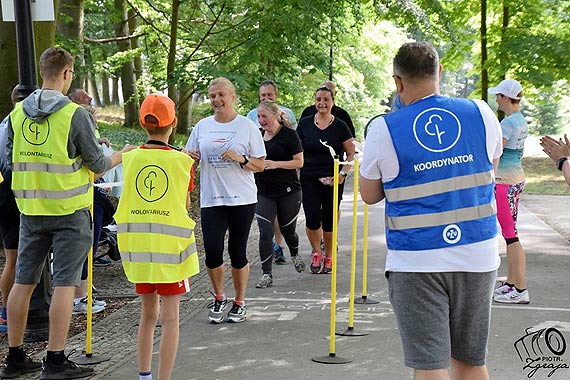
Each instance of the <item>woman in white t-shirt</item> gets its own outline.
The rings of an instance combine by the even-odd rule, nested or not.
[[[223,312],[228,302],[225,297],[223,285],[225,274],[223,258],[225,236],[228,231],[228,252],[230,257],[235,296],[232,307],[227,316],[228,322],[243,322],[247,316],[244,300],[249,274],[249,268],[246,252],[247,241],[257,202],[257,191],[253,173],[263,171],[266,152],[261,134],[252,121],[236,113],[235,108],[236,95],[234,86],[228,79],[221,77],[213,80],[209,86],[208,93],[214,115],[199,121],[193,129],[186,146],[191,157],[201,164],[200,181],[201,221],[207,269],[214,292],[214,302],[210,305],[209,322],[220,323],[225,320]]]

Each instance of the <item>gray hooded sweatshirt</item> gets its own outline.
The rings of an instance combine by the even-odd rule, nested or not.
[[[95,122],[91,114],[83,108],[79,106],[72,117],[69,136],[67,143],[68,156],[72,159],[81,156],[84,165],[90,170],[97,174],[105,172],[111,168],[111,160],[103,154],[95,136]],[[38,123],[45,121],[51,114],[55,113],[70,102],[70,99],[58,91],[52,90],[38,89],[28,96],[23,102],[22,106],[25,116],[33,120]],[[6,147],[7,159],[12,162],[13,139],[14,133],[9,120],[8,123],[8,139]]]

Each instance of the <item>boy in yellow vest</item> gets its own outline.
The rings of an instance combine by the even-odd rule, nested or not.
[[[128,279],[135,284],[137,293],[141,295],[142,307],[138,336],[139,380],[152,380],[151,364],[155,326],[159,317],[162,325],[162,334],[159,351],[158,378],[162,380],[170,380],[178,346],[179,334],[179,303],[181,295],[189,291],[189,277],[198,273],[199,267],[194,234],[195,222],[187,215],[190,204],[189,192],[193,189],[193,158],[168,146],[168,138],[176,126],[175,103],[165,95],[151,94],[146,97],[140,108],[140,124],[147,133],[148,141],[139,148],[123,155],[123,163],[125,180],[124,189],[115,217],[118,233],[118,243],[124,269]]]

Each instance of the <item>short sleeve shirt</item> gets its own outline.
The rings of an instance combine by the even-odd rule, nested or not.
[[[260,132],[252,121],[238,114],[232,121],[225,123],[217,122],[212,115],[199,121],[193,129],[186,145],[187,150],[198,150],[200,154],[200,193],[201,207],[226,206],[233,206],[257,203],[257,189],[252,171],[242,166],[237,162],[221,160],[221,156],[224,151],[233,150],[238,154],[256,158],[261,158],[266,156],[264,143]]]
[[[267,198],[278,198],[297,191],[301,190],[300,182],[297,173],[297,169],[271,169],[255,174],[256,183],[258,188],[258,194],[262,195]],[[298,136],[295,131],[287,127],[283,126],[279,132],[271,139],[265,142],[265,146],[267,154],[266,160],[279,161],[288,161],[292,160],[294,155],[303,152],[302,146]]]

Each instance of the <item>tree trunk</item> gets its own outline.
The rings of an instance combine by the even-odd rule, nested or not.
[[[102,104],[101,99],[99,95],[99,92],[96,77],[94,73],[90,71],[88,74],[89,82],[90,94],[96,106],[101,106]]]
[[[57,32],[67,39],[74,42],[69,45],[75,47],[70,52],[75,56],[75,65],[74,70],[78,76],[72,82],[71,88],[80,88],[87,89],[85,85],[88,78],[87,71],[85,67],[85,63],[83,39],[84,33],[84,0],[61,0],[59,11],[64,17],[60,17],[57,22]]]
[[[138,124],[138,100],[136,86],[136,81],[134,71],[134,65],[132,60],[125,62],[121,68],[121,84],[124,104],[125,120],[125,125],[129,127],[133,127]],[[114,0],[115,9],[118,10],[120,18],[115,21],[115,37],[123,37],[128,35],[127,20],[127,8],[124,0]],[[127,52],[131,48],[129,40],[122,40],[117,42],[118,50],[122,52]]]
[[[177,133],[184,135],[189,135],[190,117],[191,116],[190,111],[192,97],[191,94],[191,89],[189,83],[182,82],[180,85],[180,93],[178,105],[178,116]]]
[[[487,60],[487,26],[486,22],[487,4],[486,0],[481,0],[481,28],[480,32],[481,44],[481,99],[487,102],[488,98],[488,71],[486,66]]]
[[[103,72],[101,76],[102,82],[102,104],[103,106],[107,106],[111,105],[110,89],[109,82],[109,75],[105,72]]]
[[[120,105],[119,90],[119,77],[115,75],[113,75],[112,80],[112,99],[111,104],[116,105]]]
[[[3,57],[0,61],[0,118],[2,118],[10,112],[13,108],[10,95],[13,88],[18,84],[19,80],[16,38],[15,26],[14,22],[0,22],[0,57]],[[39,57],[44,50],[54,45],[56,22],[34,22],[34,28],[35,50],[36,68],[39,60]],[[54,8],[56,16],[60,0],[54,0]],[[41,78],[38,77],[41,83]]]
[[[172,0],[171,20],[170,29],[170,40],[168,57],[167,68],[167,73],[168,95],[176,104],[177,100],[177,89],[176,82],[174,77],[174,73],[176,61],[176,54],[177,34],[178,28],[179,10],[180,0]],[[172,133],[170,137],[172,143],[175,137]]]
[[[128,21],[129,35],[135,35],[137,27],[137,19],[138,15],[136,13],[133,9],[128,9]],[[134,63],[135,77],[137,81],[140,79],[143,73],[143,65],[142,58],[139,52],[134,58]],[[135,50],[139,48],[139,38],[138,37],[130,39],[131,49]]]

